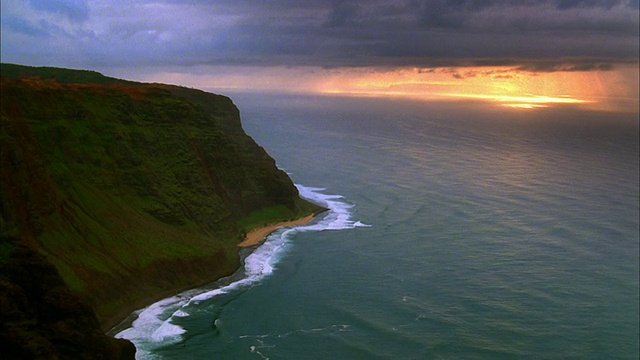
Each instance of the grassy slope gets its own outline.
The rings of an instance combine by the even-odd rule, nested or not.
[[[236,245],[249,228],[268,222],[292,219],[319,209],[300,200],[289,178],[275,167],[275,162],[241,128],[237,110],[228,98],[199,91],[157,84],[153,85],[119,81],[91,72],[60,70],[62,79],[55,79],[56,69],[17,67],[3,64],[2,72],[21,79],[2,78],[1,164],[1,233],[21,238],[47,256],[71,287],[94,302],[98,315],[103,321],[112,317],[128,304],[168,290],[191,286],[228,274],[238,266]],[[0,249],[12,246],[0,243]]]

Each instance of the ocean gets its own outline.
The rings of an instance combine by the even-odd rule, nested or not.
[[[238,93],[230,95],[240,110],[244,130],[269,152],[296,183],[302,196],[331,209],[306,226],[282,229],[270,235],[261,247],[243,251],[244,265],[233,277],[161,301],[141,310],[132,326],[116,336],[131,339],[138,347],[138,359],[639,359],[639,149],[637,116],[566,108],[514,110],[476,102],[425,102],[396,99]]]

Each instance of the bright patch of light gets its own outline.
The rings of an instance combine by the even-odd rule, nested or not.
[[[395,97],[434,101],[464,99],[483,101],[514,109],[536,109],[555,106],[570,105],[595,110],[638,112],[638,66],[618,66],[612,71],[586,71],[535,73],[524,71],[511,67],[443,68],[424,69],[412,68],[346,68],[324,69],[316,67],[260,67],[206,66],[185,68],[180,71],[170,71],[151,73],[144,76],[137,74],[126,77],[144,81],[180,84],[222,93],[241,90],[328,94],[342,96]]]
[[[484,100],[493,101],[505,107],[520,109],[532,109],[549,107],[550,105],[567,104],[582,104],[589,103],[589,101],[569,97],[569,96],[556,97],[546,96],[517,96],[495,95],[469,94],[447,94],[452,97],[459,97]]]

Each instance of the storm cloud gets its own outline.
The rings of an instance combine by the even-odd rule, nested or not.
[[[398,1],[368,0],[298,1],[288,0],[254,1],[156,0],[125,1],[89,0],[2,0],[2,61],[27,64],[83,67],[128,66],[132,67],[213,65],[350,67],[386,67],[409,66],[421,68],[467,66],[507,65],[530,71],[606,71],[621,63],[638,63],[638,1],[591,0],[525,1],[503,0],[477,1],[464,0]]]

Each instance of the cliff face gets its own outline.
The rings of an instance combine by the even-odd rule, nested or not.
[[[25,246],[44,256],[55,267],[71,290],[93,306],[103,327],[114,325],[107,320],[126,314],[132,303],[140,305],[180,288],[192,287],[231,273],[238,267],[237,245],[247,230],[263,223],[292,219],[316,211],[317,207],[300,199],[296,189],[287,175],[276,167],[273,159],[242,130],[238,111],[229,98],[196,90],[161,84],[142,84],[105,77],[94,72],[47,68],[35,68],[3,64],[0,134],[0,224],[1,228],[0,259],[17,246]]]
[[[18,246],[11,250],[0,264],[0,305],[2,309],[2,320],[0,324],[0,341],[3,359],[133,359],[136,351],[134,345],[127,341],[108,337],[101,332],[98,321],[92,309],[70,292],[55,268],[40,255],[31,249],[23,246]]]

